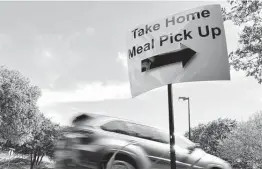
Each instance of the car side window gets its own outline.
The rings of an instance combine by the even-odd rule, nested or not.
[[[127,131],[131,137],[132,136],[137,137],[138,135],[138,131],[134,124],[130,122],[125,122],[125,123],[127,127]]]
[[[118,133],[127,135],[140,138],[163,143],[168,143],[168,142],[161,132],[154,128],[129,122],[118,120],[113,120],[101,126],[102,129],[106,131]]]
[[[159,132],[155,129],[150,127],[137,124],[129,123],[128,125],[129,133],[133,136],[145,139],[154,141],[158,142],[165,143],[163,139],[161,139],[161,136]]]
[[[156,137],[163,143],[164,143],[168,144],[169,142],[169,135],[167,135],[163,132],[159,130],[154,131],[156,132]]]
[[[111,121],[101,126],[102,129],[106,131],[118,133],[123,134],[130,135],[130,134],[127,130],[127,126],[123,121],[117,120],[113,120],[115,121]]]
[[[175,140],[176,144],[180,147],[185,149],[189,147],[190,146],[194,146],[194,143],[189,140],[183,136],[176,135]]]
[[[140,129],[138,130],[141,137],[152,140],[154,139],[153,132],[155,131],[151,130],[151,128],[143,126],[138,125],[136,126]]]

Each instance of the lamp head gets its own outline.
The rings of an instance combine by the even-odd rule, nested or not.
[[[179,97],[179,99],[184,100],[184,101],[190,99],[187,97]]]

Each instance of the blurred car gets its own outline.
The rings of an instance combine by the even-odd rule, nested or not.
[[[76,117],[73,121],[73,127],[65,134],[63,139],[58,143],[56,153],[56,169],[80,168],[91,169],[105,169],[108,162],[114,153],[118,150],[122,149],[116,156],[111,168],[132,169],[170,169],[170,155],[169,134],[156,128],[117,118],[110,117],[102,115],[90,114],[83,114]],[[231,169],[230,165],[226,162],[219,158],[206,153],[196,144],[184,137],[176,134],[175,139],[176,145],[174,146],[176,154],[176,163],[177,169],[184,169],[188,168],[197,169]]]

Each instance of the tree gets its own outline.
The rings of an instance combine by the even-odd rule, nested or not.
[[[194,142],[199,143],[202,149],[206,151],[206,152],[216,156],[219,156],[218,150],[217,149],[221,141],[225,139],[230,132],[235,128],[237,124],[235,120],[227,119],[223,119],[219,118],[218,120],[215,120],[206,124],[200,124],[196,127],[191,130],[191,140]],[[188,132],[184,135],[187,137],[188,137]]]
[[[251,76],[255,78],[260,85],[262,82],[262,1],[256,1],[258,0],[250,1],[242,1],[228,0],[230,7],[230,9],[223,8],[222,12],[224,15],[224,20],[231,20],[235,25],[243,27],[243,28],[240,34],[239,45],[238,50],[231,52],[229,56],[230,60],[230,63],[236,71],[241,70],[245,71],[247,76]]]
[[[18,152],[24,154],[29,154],[30,156],[31,161],[31,165],[30,169],[32,169],[36,166],[40,165],[44,156],[46,156],[50,158],[50,159],[54,159],[54,154],[56,141],[61,137],[61,130],[59,125],[55,124],[49,119],[48,119],[41,113],[40,113],[37,120],[35,122],[33,126],[33,131],[32,133],[33,137],[29,139],[22,145],[18,148],[17,149]]]
[[[251,116],[249,120],[246,122],[239,123],[238,127],[235,128],[233,132],[229,134],[227,138],[223,140],[223,142],[219,145],[218,150],[221,156],[228,161],[229,161],[234,168],[243,169],[251,169],[262,168],[262,153],[261,155],[262,149],[262,111],[260,111]]]
[[[39,111],[37,105],[37,101],[41,94],[40,89],[36,86],[31,85],[29,79],[23,76],[19,71],[6,69],[6,67],[0,66],[0,138],[9,142],[12,142],[12,144],[17,144],[21,145],[30,137],[32,137],[32,125],[37,117],[34,115]]]

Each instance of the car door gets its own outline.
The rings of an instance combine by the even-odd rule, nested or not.
[[[128,126],[129,133],[134,136],[134,140],[138,142],[141,147],[145,150],[149,159],[151,160],[152,164],[152,169],[169,169],[170,167],[170,146],[167,140],[164,140],[161,136],[161,132],[154,128],[133,123],[129,123]],[[186,157],[186,151],[182,152],[179,148],[177,154],[176,152],[177,162],[177,169],[184,169],[188,167],[189,166],[182,162]]]
[[[147,156],[153,164],[152,167],[153,168],[157,169],[156,165],[158,165],[156,163],[162,164],[168,163],[168,159],[167,158],[168,154],[168,150],[166,145],[163,143],[156,141],[152,136],[154,135],[153,130],[148,130],[151,129],[144,126],[138,124],[132,123],[127,122],[129,133],[131,133],[132,139],[137,142],[140,147],[146,152]],[[161,169],[163,168],[164,169],[162,166]]]

